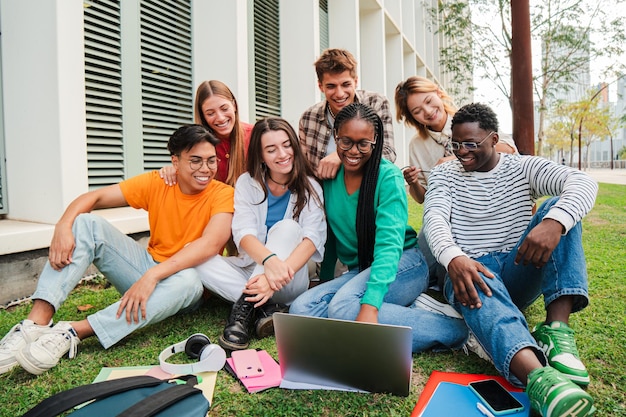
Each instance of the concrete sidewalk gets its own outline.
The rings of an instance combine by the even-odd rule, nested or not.
[[[626,169],[589,169],[584,171],[593,178],[600,183],[606,183],[615,184],[626,185]]]

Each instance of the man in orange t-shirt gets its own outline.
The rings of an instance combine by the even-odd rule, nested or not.
[[[213,181],[218,163],[215,148],[218,140],[201,125],[189,125],[175,130],[167,145],[173,164],[177,170],[178,182],[174,187],[167,186],[156,171],[145,173],[119,183],[83,194],[70,204],[56,225],[46,265],[39,279],[36,292],[32,296],[33,306],[27,318],[13,327],[0,343],[0,374],[19,364],[30,373],[38,375],[55,366],[67,351],[72,359],[82,338],[96,335],[104,348],[108,348],[135,330],[160,321],[181,311],[195,308],[201,301],[203,287],[193,267],[219,254],[230,236],[233,211],[233,188],[218,181]],[[87,268],[92,262],[122,295],[120,300],[80,321],[52,323],[52,316],[80,280]],[[95,209],[116,207],[129,206],[145,209],[149,213],[150,238],[147,250],[99,216],[89,213]]]

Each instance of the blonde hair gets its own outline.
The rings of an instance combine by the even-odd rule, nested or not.
[[[396,117],[399,122],[404,121],[409,126],[416,128],[420,137],[424,138],[428,138],[428,127],[419,122],[414,118],[409,109],[407,104],[408,98],[411,94],[436,92],[443,102],[445,112],[450,116],[454,115],[456,111],[452,98],[448,96],[446,92],[433,82],[426,78],[418,76],[411,76],[406,81],[400,82],[396,88],[395,93]]]
[[[196,90],[195,105],[195,123],[200,124],[214,133],[204,117],[202,110],[203,103],[210,97],[214,95],[220,96],[232,102],[235,110],[235,119],[233,129],[230,134],[231,149],[230,154],[230,158],[224,162],[228,163],[228,172],[227,177],[224,182],[233,187],[238,177],[246,171],[245,152],[245,133],[240,121],[237,101],[232,92],[223,82],[216,80],[209,80],[201,83]]]

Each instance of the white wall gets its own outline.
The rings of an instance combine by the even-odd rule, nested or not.
[[[70,200],[87,190],[87,176],[83,28],[83,2],[79,0],[2,0],[1,7],[4,116],[7,165],[7,199],[9,207],[9,218],[48,223],[55,223]]]
[[[215,79],[224,82],[231,90],[235,96],[239,105],[240,119],[245,122],[254,122],[250,118],[250,96],[254,94],[250,89],[249,77],[248,18],[248,0],[192,0],[192,7],[193,70],[194,90],[202,81]]]
[[[7,159],[7,190],[8,218],[46,224],[45,236],[36,238],[20,232],[22,226],[10,222],[10,230],[3,230],[11,220],[0,220],[0,240],[11,239],[15,248],[15,236],[26,236],[18,251],[46,247],[51,229],[65,208],[74,198],[88,189],[86,143],[83,26],[83,0],[0,0],[0,20],[2,49],[5,151]],[[359,63],[359,88],[383,93],[388,97],[394,116],[393,95],[397,83],[411,75],[439,77],[435,60],[437,42],[427,28],[425,6],[410,0],[330,0],[329,5],[329,46],[350,50]],[[254,101],[251,21],[252,17],[251,0],[192,0],[193,38],[193,89],[202,81],[214,78],[225,82],[233,91],[238,100],[241,120],[253,122]],[[297,129],[298,120],[304,110],[321,99],[313,64],[320,54],[319,35],[319,0],[281,0],[280,24],[281,32],[281,83],[283,116]],[[126,96],[124,116],[125,135],[135,136],[142,133],[132,122],[140,117],[140,105],[129,102],[129,90],[140,88],[135,76],[135,81],[125,82],[122,89]],[[406,149],[414,131],[396,123],[395,140],[399,166],[406,165]],[[129,233],[146,229],[145,216],[136,224],[135,214],[123,211],[111,221]],[[136,26],[139,0],[123,0],[122,27],[127,31]],[[139,57],[139,44],[124,41],[124,79],[136,72],[137,62],[130,59],[128,55]],[[139,142],[127,141],[125,153],[141,153]]]
[[[282,115],[294,128],[297,132],[300,117],[305,110],[320,100],[320,91],[318,87],[314,64],[320,54],[319,9],[318,0],[281,0],[280,4],[281,62],[281,87]]]

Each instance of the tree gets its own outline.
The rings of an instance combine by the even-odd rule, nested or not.
[[[565,151],[568,147],[570,157],[569,164],[572,165],[572,150],[574,138],[572,136],[572,129],[565,120],[557,120],[547,126],[545,138],[545,147],[547,151],[547,157],[551,159],[565,159]]]
[[[614,0],[614,5],[608,6],[606,2],[597,2],[589,0],[536,0],[531,3],[531,35],[534,41],[542,45],[539,59],[533,65],[534,93],[537,99],[539,116],[537,154],[541,156],[544,137],[544,128],[546,113],[559,92],[570,88],[580,72],[588,71],[591,62],[596,62],[605,57],[614,57],[623,53],[626,37],[622,20],[611,11],[624,6],[624,0]],[[450,39],[460,39],[470,36],[472,48],[467,48],[468,43],[452,42],[440,50],[440,63],[444,71],[463,80],[456,85],[469,81],[465,72],[458,70],[470,68],[478,70],[511,102],[511,29],[510,0],[466,0],[450,1],[440,0],[433,17],[438,21],[440,32]],[[623,69],[617,61],[603,69],[604,76],[609,77]]]
[[[592,107],[586,112],[583,125],[581,137],[585,150],[585,168],[589,168],[590,158],[590,147],[592,142],[601,141],[609,137],[612,139],[612,131],[609,126],[609,124],[611,119],[610,110],[607,106],[597,106],[593,104],[598,102],[591,103]]]
[[[574,103],[560,102],[553,109],[549,118],[551,122],[546,130],[546,143],[549,149],[557,147],[565,154],[565,147],[569,146],[569,166],[573,166],[574,145],[576,144],[578,124],[584,109],[584,104],[579,102]]]
[[[547,150],[559,149],[564,150],[568,138],[569,140],[569,165],[573,166],[574,147],[580,139],[580,149],[585,148],[585,162],[588,169],[590,160],[589,153],[591,142],[604,140],[608,138],[612,141],[614,135],[623,124],[622,118],[613,115],[609,107],[598,100],[600,90],[596,91],[590,90],[585,98],[576,102],[567,102],[559,101],[553,108],[549,115],[550,123],[547,128],[545,138]]]

